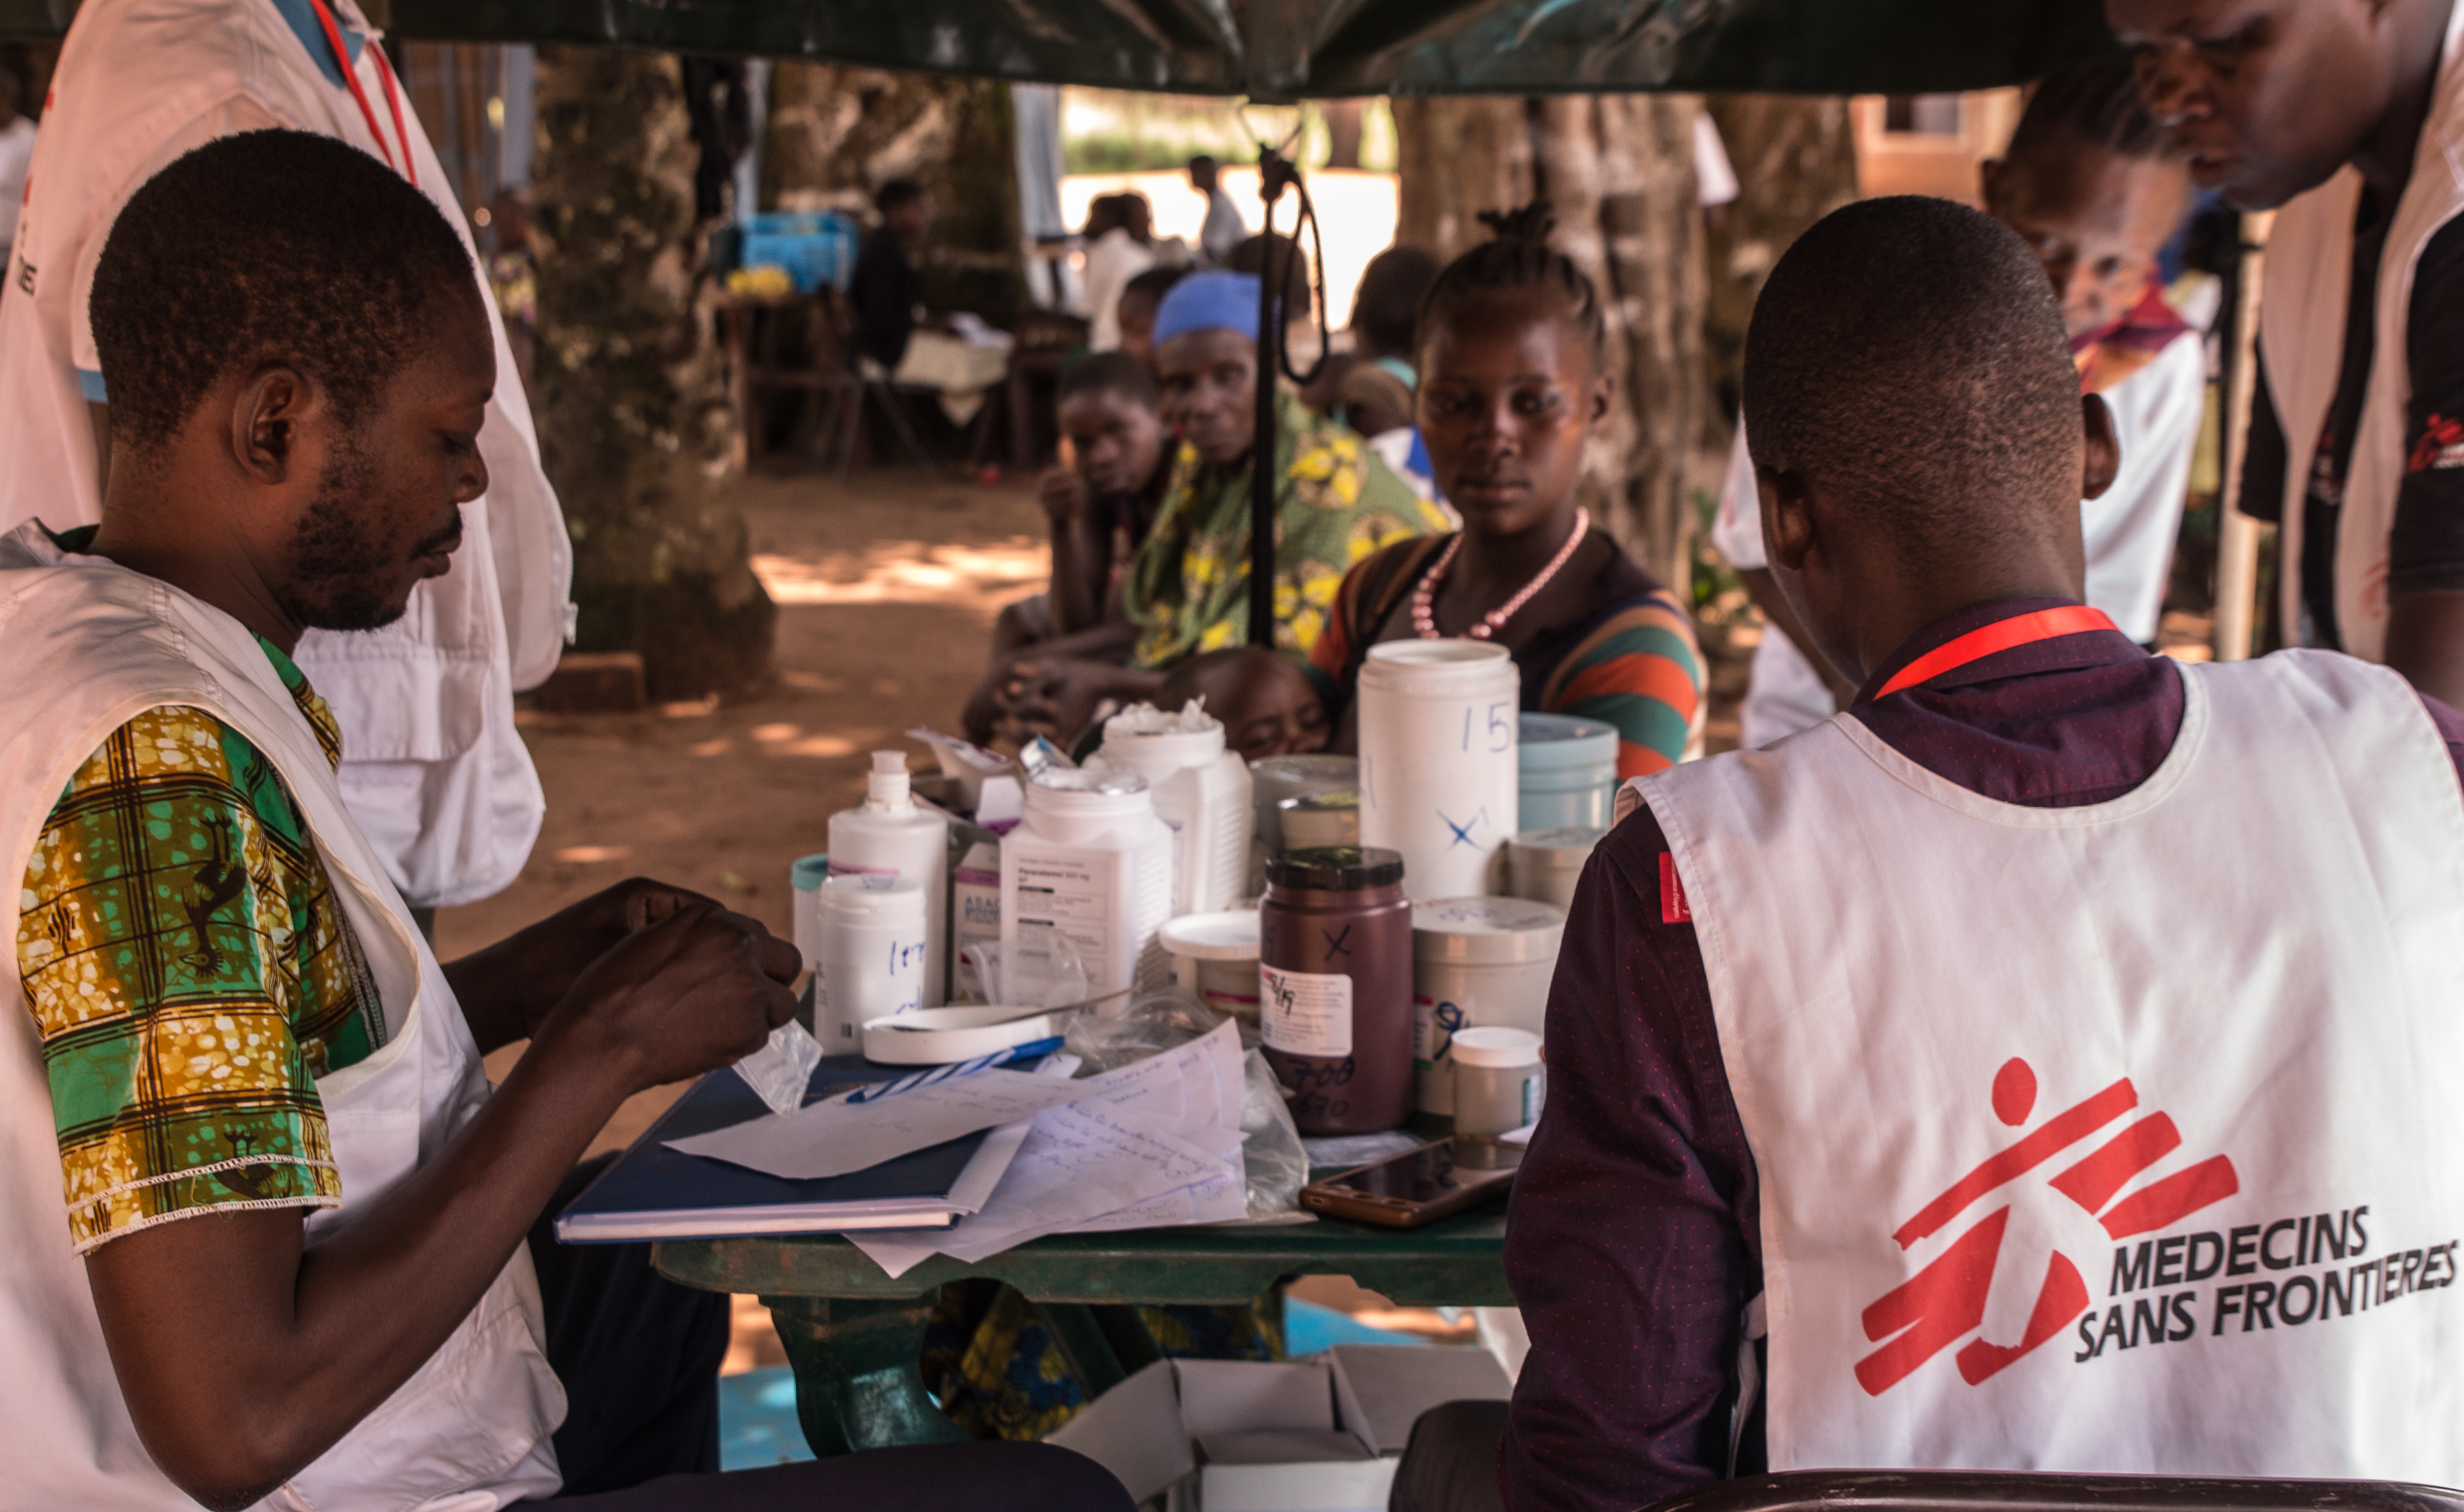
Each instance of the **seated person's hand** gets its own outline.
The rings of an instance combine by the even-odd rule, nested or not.
[[[1037,500],[1054,525],[1068,525],[1082,517],[1088,503],[1088,493],[1086,483],[1074,470],[1063,466],[1045,469],[1039,479]]]
[[[1041,734],[1065,746],[1089,722],[1104,700],[1116,694],[1125,670],[1115,664],[1080,657],[1057,656],[1021,659],[1013,664],[996,694],[996,731],[1001,736],[1023,744]]]
[[[796,1003],[788,986],[801,972],[801,957],[793,944],[771,935],[761,924],[710,900],[671,889],[651,889],[629,896],[625,907],[635,930],[583,970],[539,1030],[540,1036],[585,1035],[601,1051],[627,1061],[627,1078],[637,1089],[681,1081],[734,1063],[760,1048],[772,1030],[792,1017]]]

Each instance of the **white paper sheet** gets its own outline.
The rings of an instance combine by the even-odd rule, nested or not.
[[[826,1100],[790,1114],[766,1116],[713,1132],[669,1142],[670,1147],[693,1155],[723,1160],[786,1178],[811,1179],[847,1173],[1085,1097],[1093,1083],[1065,1081],[998,1067],[860,1105]]]

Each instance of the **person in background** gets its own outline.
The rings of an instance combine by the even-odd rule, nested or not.
[[[428,196],[473,254],[473,286],[485,293],[464,209],[377,32],[351,0],[318,6],[263,0],[88,0],[77,8],[53,75],[0,320],[0,529],[35,516],[58,531],[99,521],[106,480],[111,402],[87,316],[95,268],[119,208],[147,178],[191,148],[231,134],[274,126],[317,132],[363,151]],[[311,628],[294,658],[326,700],[345,738],[340,780],[356,821],[425,928],[437,908],[487,898],[518,877],[544,818],[545,798],[515,719],[514,695],[552,675],[574,624],[571,538],[548,476],[502,318],[489,299],[489,322],[501,371],[478,442],[490,476],[487,495],[465,512],[466,545],[445,575],[418,586],[410,612],[383,629],[346,636]]]
[[[343,739],[290,651],[308,626],[362,632],[405,614],[416,583],[444,574],[489,476],[481,447],[499,349],[461,230],[378,158],[319,133],[263,130],[222,137],[180,157],[123,201],[92,274],[90,324],[115,411],[100,525],[55,534],[33,519],[0,538],[0,616],[11,628],[0,697],[0,863],[22,886],[7,997],[25,1018],[6,1039],[0,1343],[22,1383],[0,1425],[13,1500],[43,1506],[498,1506],[567,1492],[566,1506],[744,1512],[780,1505],[1130,1507],[1100,1469],[1043,1446],[950,1445],[721,1476],[715,1373],[727,1343],[727,1304],[657,1278],[646,1245],[558,1247],[546,1229],[598,1169],[575,1164],[629,1095],[733,1064],[793,1015],[797,950],[705,897],[637,878],[450,964],[432,957],[343,802],[333,771]],[[494,1088],[480,1057],[522,1039],[529,1045]]]
[[[2252,410],[2239,510],[2278,523],[2280,638],[2290,644],[2332,647],[2393,667],[2426,693],[2464,702],[2464,175],[2452,147],[2464,128],[2464,7],[2442,0],[2275,7],[2256,19],[2222,0],[2106,0],[2107,19],[2135,53],[2146,108],[2189,160],[2196,179],[2240,211],[2281,208],[2271,231],[2259,327],[2260,386]]]
[[[1246,646],[1203,653],[1184,661],[1161,683],[1153,700],[1159,709],[1177,710],[1192,698],[1203,698],[1206,710],[1223,723],[1227,746],[1251,762],[1276,756],[1317,753],[1326,750],[1331,733],[1324,704],[1311,681],[1288,657],[1262,646]]]
[[[2206,363],[2200,335],[2174,313],[2155,275],[2157,254],[2184,217],[2189,175],[2141,104],[2130,67],[2120,62],[2078,68],[2050,77],[2034,92],[2003,157],[1981,164],[1984,206],[2035,249],[2061,304],[2083,391],[2102,396],[2123,447],[2122,472],[2103,495],[2080,503],[2087,552],[2086,598],[2144,646],[2154,645],[2206,396]],[[1819,721],[1845,705],[1854,689],[1802,650],[1802,635],[1768,569],[1747,436],[1740,425],[1712,536],[1766,618],[1743,713],[1742,744],[1756,748]]]
[[[1353,351],[1328,356],[1320,378],[1303,395],[1359,432],[1376,454],[1424,499],[1442,502],[1431,478],[1431,463],[1414,420],[1418,382],[1415,331],[1422,299],[1440,271],[1436,257],[1421,248],[1397,244],[1376,254],[1365,269],[1355,294],[1351,321]]]
[[[1157,266],[1137,274],[1125,285],[1115,305],[1120,349],[1151,371],[1155,370],[1153,334],[1155,314],[1166,293],[1190,272],[1186,268]]]
[[[1188,176],[1192,189],[1205,197],[1208,206],[1200,230],[1199,254],[1203,263],[1219,267],[1227,266],[1233,250],[1248,235],[1244,219],[1220,182],[1220,164],[1213,156],[1198,155],[1188,161]]]
[[[1859,684],[1848,712],[1767,750],[1727,754],[1634,783],[1577,887],[1547,1014],[1551,1095],[1515,1181],[1505,1264],[1531,1337],[1498,1465],[1515,1509],[1633,1507],[1732,1475],[1832,1465],[2457,1481],[2464,1460],[2451,1392],[2382,1393],[2386,1381],[2444,1379],[2452,1322],[2441,1246],[2464,1228],[2464,1172],[2416,1156],[2464,1093],[2464,985],[2452,961],[2464,904],[2464,718],[2358,659],[2308,651],[2195,667],[2150,655],[2082,600],[2086,559],[2077,500],[2101,494],[2120,464],[2107,405],[2079,389],[2062,311],[2033,250],[2006,226],[1950,201],[1910,196],[1855,203],[1814,227],[1776,264],[1747,338],[1744,396],[1774,578],[1829,659]],[[2182,1247],[2276,1234],[2268,1264],[2181,1286]]]
[[[21,111],[21,83],[11,70],[0,66],[0,267],[5,267],[6,252],[13,243],[37,133],[35,122]],[[7,297],[6,280],[0,280],[0,297]]]
[[[931,193],[913,178],[891,178],[876,188],[873,199],[881,224],[864,237],[848,287],[859,354],[887,370],[896,371],[917,321],[922,294],[912,255],[931,219]]]
[[[968,738],[983,745],[999,734],[1022,741],[1035,734],[1061,734],[1022,701],[1036,675],[1020,665],[1023,652],[1119,662],[1128,656],[1134,634],[1122,609],[1122,584],[1128,565],[1154,521],[1169,473],[1170,435],[1159,413],[1161,392],[1152,373],[1125,352],[1089,354],[1062,374],[1057,419],[1067,445],[1065,464],[1047,470],[1039,482],[1038,500],[1048,517],[1051,546],[1051,582],[1048,592],[1010,604],[997,617],[993,649],[984,677],[968,704],[963,723]]]
[[[1154,265],[1151,208],[1143,194],[1128,191],[1098,200],[1090,208],[1085,262],[1085,283],[1091,320],[1089,348],[1099,354],[1116,349],[1121,343],[1118,305],[1128,282]],[[1097,231],[1096,206],[1110,207],[1110,227]]]
[[[1256,431],[1259,285],[1255,275],[1208,271],[1175,284],[1159,307],[1155,333],[1165,401],[1164,418],[1180,435],[1162,506],[1124,584],[1124,609],[1137,635],[1129,666],[1083,658],[1042,658],[1020,694],[1057,728],[1074,733],[1106,705],[1151,699],[1170,670],[1191,655],[1248,644],[1252,449]],[[1274,647],[1298,662],[1316,641],[1344,571],[1386,543],[1441,527],[1442,518],[1390,472],[1349,428],[1316,416],[1280,390],[1274,400],[1277,528]]]
[[[1595,285],[1569,258],[1548,246],[1549,209],[1545,201],[1510,213],[1483,215],[1498,238],[1452,262],[1430,286],[1419,320],[1421,424],[1439,486],[1465,521],[1460,533],[1404,540],[1363,560],[1346,577],[1309,660],[1316,682],[1338,721],[1337,749],[1357,745],[1356,679],[1369,648],[1379,642],[1465,636],[1493,641],[1513,653],[1526,710],[1600,719],[1617,729],[1620,776],[1655,773],[1683,758],[1698,726],[1704,678],[1687,610],[1621,549],[1577,502],[1585,446],[1614,399],[1614,382],[1604,362],[1605,318]]]

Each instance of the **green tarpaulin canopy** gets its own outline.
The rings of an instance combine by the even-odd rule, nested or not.
[[[400,36],[436,40],[613,44],[671,52],[772,55],[1009,79],[1278,99],[1377,94],[1512,94],[1648,90],[1863,93],[1948,92],[2020,82],[2111,46],[2098,0],[393,0],[387,23]],[[66,29],[77,0],[0,0],[0,36],[55,36]]]

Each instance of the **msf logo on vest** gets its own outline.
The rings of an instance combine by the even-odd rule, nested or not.
[[[1896,1229],[1892,1237],[1903,1251],[1948,1229],[1989,1197],[2055,1167],[2046,1185],[2087,1214],[2116,1241],[2167,1228],[2241,1190],[2233,1162],[2220,1153],[2160,1175],[2125,1194],[2123,1189],[2174,1157],[2184,1142],[2172,1120],[2162,1111],[2136,1118],[2094,1143],[2139,1107],[2138,1091],[2126,1078],[2057,1113],[1965,1174]],[[1963,1338],[1954,1359],[1963,1380],[1978,1386],[2064,1331],[2090,1305],[2091,1291],[2079,1264],[2059,1249],[2052,1250],[2021,1335],[2013,1343],[1995,1343],[1981,1332],[2013,1203],[2006,1201],[1973,1221],[1918,1274],[1866,1307],[1860,1318],[1867,1338],[1881,1347],[1855,1363],[1855,1375],[1867,1394],[1880,1396]],[[2013,1058],[2000,1067],[1991,1087],[1995,1116],[2013,1129],[2027,1125],[2037,1096],[2036,1077],[2025,1061]]]

